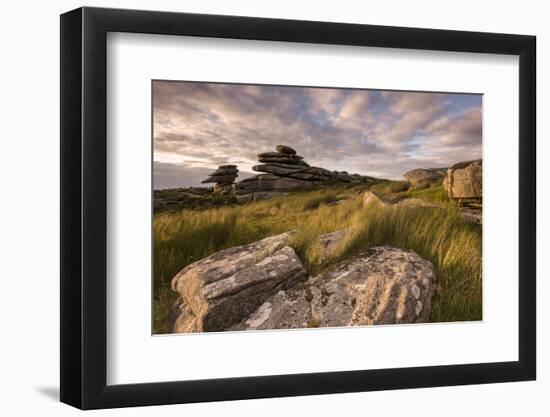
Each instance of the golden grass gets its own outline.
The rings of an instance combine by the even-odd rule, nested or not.
[[[431,316],[431,321],[461,321],[481,319],[481,227],[463,220],[451,205],[441,208],[409,207],[382,207],[374,204],[364,209],[361,198],[363,189],[336,187],[330,189],[298,192],[286,197],[235,206],[229,206],[204,210],[185,210],[161,213],[154,217],[154,333],[167,333],[166,316],[177,296],[170,288],[170,279],[182,268],[219,250],[256,241],[265,237],[296,229],[291,243],[311,275],[372,246],[389,245],[413,250],[434,264],[438,280]],[[351,233],[321,265],[317,242],[320,234],[351,228]],[[440,197],[440,190],[421,190],[414,197],[422,198],[423,191],[430,200]],[[342,198],[346,199],[337,205],[329,204]]]

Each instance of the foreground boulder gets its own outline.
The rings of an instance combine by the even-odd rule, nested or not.
[[[440,183],[443,179],[445,175],[447,168],[430,168],[426,169],[422,168],[418,168],[407,172],[403,175],[405,179],[409,182],[412,187],[417,189],[421,188],[425,188],[430,186],[434,184]]]
[[[431,301],[434,289],[433,285],[435,277],[433,267],[429,261],[423,259],[414,252],[402,249],[385,246],[374,248],[348,261],[339,264],[336,268],[311,279],[308,285],[313,297],[311,302],[313,319],[318,320],[321,327],[428,322],[431,309]]]
[[[466,201],[468,200],[472,200],[481,202],[482,196],[482,159],[457,163],[448,169],[446,178],[443,183],[443,186],[447,191],[449,198]]]
[[[172,289],[180,295],[180,301],[174,309],[179,311],[172,315],[175,322],[174,332],[204,332],[225,330],[253,312],[271,296],[282,290],[292,287],[306,277],[306,272],[295,252],[287,243],[291,233],[284,233],[247,245],[226,249],[189,265],[180,271],[172,280]]]
[[[412,251],[386,246],[373,248],[339,264],[335,267],[289,289],[282,289],[268,299],[251,314],[238,323],[229,330],[250,330],[318,327],[329,327],[428,322],[431,310],[431,302],[434,291],[435,276],[432,264]]]

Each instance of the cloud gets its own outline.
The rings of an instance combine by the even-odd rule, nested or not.
[[[369,91],[359,91],[361,92],[356,92],[350,95],[343,104],[340,110],[339,115],[340,118],[347,119],[359,118],[365,115],[369,105],[370,101]]]
[[[429,165],[447,165],[461,160],[481,157],[481,96],[469,96],[469,100],[463,100],[463,95],[384,91],[204,83],[155,81],[153,86],[154,130],[155,188],[167,187],[176,184],[198,185],[204,176],[221,164],[236,163],[242,171],[252,172],[251,167],[257,163],[257,153],[273,150],[277,144],[287,144],[295,148],[311,165],[390,178],[398,178],[409,169]]]
[[[201,184],[201,181],[207,178],[214,170],[210,168],[195,167],[184,163],[167,163],[155,161],[153,166],[154,172],[153,184],[154,189],[178,188],[182,187],[199,186],[207,186],[210,184]],[[243,172],[239,172],[238,181],[255,174],[254,172]]]
[[[444,116],[433,121],[427,126],[426,131],[439,138],[439,143],[448,146],[455,145],[460,146],[480,144],[480,139],[482,135],[482,113],[481,108],[470,108],[458,117],[454,117]]]
[[[451,105],[451,101],[447,99],[447,95],[428,93],[391,92],[385,96],[389,100],[388,110],[393,116],[393,122],[391,126],[385,126],[385,131],[379,131],[379,137],[381,141],[385,142],[387,146],[396,149],[409,146],[416,136],[423,134],[432,121],[448,111]]]
[[[323,89],[309,89],[309,93],[312,105],[314,111],[322,111],[329,115],[333,115],[340,107],[340,103],[345,93],[343,90],[334,89],[328,88]]]
[[[154,164],[154,174],[153,179],[154,185],[154,189],[174,188],[198,185],[213,170],[206,168],[194,168],[183,164],[167,163],[155,161]]]

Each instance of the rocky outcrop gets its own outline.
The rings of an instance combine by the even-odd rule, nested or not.
[[[356,174],[352,175],[344,171],[331,171],[323,168],[311,166],[305,161],[303,157],[297,154],[295,150],[288,146],[284,145],[277,145],[276,151],[265,152],[258,154],[259,165],[255,165],[252,169],[260,174],[245,179],[235,184],[234,189],[237,194],[246,194],[261,191],[280,191],[302,189],[310,188],[318,185],[325,181],[330,181],[352,183],[370,182],[373,178]]]
[[[440,183],[443,179],[446,173],[447,168],[430,168],[426,169],[422,168],[417,168],[419,169],[414,169],[407,172],[403,175],[406,180],[410,183],[412,187],[417,189],[421,188],[425,188],[430,186],[434,184]]]
[[[230,330],[251,330],[293,328],[354,326],[428,322],[431,310],[431,302],[434,291],[435,277],[432,264],[411,251],[384,246],[374,248],[347,261],[288,290],[281,290],[264,302],[259,308],[236,325],[232,326]]]
[[[227,186],[232,184],[238,175],[238,170],[236,165],[221,165],[213,173],[209,174],[208,178],[202,181],[202,183],[214,183],[218,186]]]
[[[237,194],[246,194],[265,191],[287,191],[299,189],[305,189],[314,187],[316,184],[312,182],[304,180],[288,177],[282,177],[274,175],[264,174],[250,177],[238,183],[234,184],[234,189]]]
[[[201,332],[233,330],[283,329],[313,327],[325,327],[424,322],[429,320],[435,278],[432,265],[412,251],[385,246],[372,248],[332,267],[318,275],[307,278],[307,273],[294,251],[288,244],[290,233],[285,233],[250,244],[225,250],[187,266],[173,278],[172,287],[180,296],[173,308],[169,320],[174,332]],[[321,236],[320,243],[330,250],[331,245],[338,244],[350,233],[348,229]]]
[[[392,202],[390,198],[383,198],[381,197],[373,191],[366,191],[363,195],[363,207],[367,208],[368,207],[377,205],[383,207],[395,208],[404,207],[418,208],[437,209],[446,209],[445,205],[441,203],[433,202],[414,197],[401,199]],[[472,208],[474,207],[463,207],[458,208],[457,214],[469,222],[481,225],[482,223],[482,211],[480,207]]]
[[[481,202],[482,198],[482,159],[477,160],[462,162],[455,164],[447,170],[447,175],[443,183],[443,185],[451,199],[463,200],[472,200]]]
[[[291,233],[284,233],[247,245],[226,249],[189,265],[180,271],[172,280],[172,289],[178,293],[181,300],[179,305],[180,315],[175,321],[174,330],[178,332],[191,332],[200,331],[204,332],[225,330],[253,312],[268,298],[279,291],[292,287],[306,277],[306,272],[295,252],[287,243]]]
[[[213,187],[195,187],[179,188],[159,190],[154,190],[154,211],[157,213],[167,210],[176,210],[187,209],[191,210],[200,209],[206,209],[231,204],[235,204],[237,199],[232,192],[231,185],[219,185],[217,184]]]

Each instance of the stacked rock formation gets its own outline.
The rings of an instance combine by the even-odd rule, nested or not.
[[[202,181],[202,183],[215,183],[215,190],[220,189],[231,189],[231,187],[238,175],[238,170],[236,165],[220,165],[217,170],[210,174],[208,178]]]
[[[258,192],[273,191],[280,191],[304,188],[309,188],[324,181],[351,182],[368,182],[370,177],[355,175],[351,175],[344,171],[330,171],[326,169],[312,166],[305,162],[303,157],[297,154],[293,148],[285,145],[276,145],[276,152],[266,152],[258,154],[258,159],[261,164],[254,166],[253,170],[260,173],[260,174],[247,178],[235,184],[234,189],[237,194],[246,194]]]

